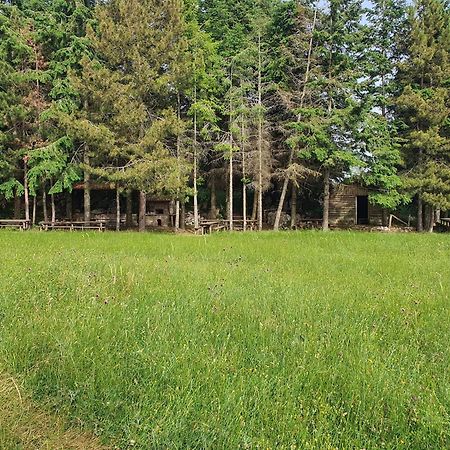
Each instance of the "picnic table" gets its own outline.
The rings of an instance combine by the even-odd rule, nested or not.
[[[242,219],[233,219],[233,228],[237,231],[242,231],[244,228],[244,220]],[[252,231],[257,229],[257,220],[250,219],[246,219],[246,229]]]
[[[210,234],[213,232],[224,230],[229,230],[229,225],[230,225],[228,220],[205,220],[200,222],[198,230],[201,234]],[[237,231],[243,231],[244,220],[242,219],[233,219],[233,229]],[[257,227],[257,220],[247,219],[246,222],[246,230],[255,230]]]
[[[55,222],[40,222],[41,230],[46,231],[55,230],[78,231],[90,230],[105,231],[106,227],[104,221],[92,221],[88,222],[80,221],[82,222],[66,221],[57,221]]]
[[[323,223],[323,219],[301,219],[297,220],[297,226],[300,228],[319,228],[321,227]]]
[[[200,231],[200,234],[210,234],[214,231],[218,231],[226,229],[226,226],[223,220],[206,220],[201,222],[200,221],[199,228],[195,231]]]
[[[30,229],[31,224],[30,220],[20,219],[0,219],[0,228],[13,228],[21,230],[21,231]]]

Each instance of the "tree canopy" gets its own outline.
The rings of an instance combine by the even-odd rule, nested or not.
[[[235,214],[257,220],[261,229],[269,209],[277,210],[274,228],[278,228],[290,185],[292,214],[296,214],[297,195],[314,192],[327,229],[330,191],[335,183],[356,182],[370,189],[370,202],[388,211],[406,206],[417,215],[417,229],[431,229],[439,213],[450,209],[449,89],[450,85],[450,9],[444,0],[416,0],[410,7],[404,1],[374,0],[369,6],[360,0],[299,1],[295,0],[113,0],[101,2],[74,0],[0,0],[0,202],[6,210],[14,199],[30,217],[30,199],[46,208],[47,193],[57,202],[81,180],[85,187],[85,219],[89,218],[89,185],[94,180],[114,185],[119,196],[134,191],[176,200],[178,226],[181,212],[191,201],[196,225],[201,214],[223,214],[232,223]]]

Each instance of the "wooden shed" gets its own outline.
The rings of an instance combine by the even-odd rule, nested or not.
[[[357,184],[348,185],[342,184],[338,184],[333,187],[330,197],[329,219],[330,225],[339,226],[370,225],[375,226],[379,226],[383,225],[383,211],[381,207],[370,204],[369,200],[370,190]]]
[[[102,221],[113,224],[116,220],[116,198],[115,185],[112,183],[101,183],[91,182],[90,186],[91,198],[91,220],[96,221]],[[174,207],[174,203],[171,199],[146,197],[146,212],[145,223],[146,227],[157,228],[173,227],[175,218]],[[81,182],[74,185],[73,190],[72,202],[74,211],[70,214],[74,221],[84,221],[83,203],[83,199],[82,195],[76,195],[85,189],[85,183]],[[138,227],[138,192],[134,191],[129,198],[131,215],[131,222],[134,226]],[[126,198],[121,196],[120,200],[121,206],[121,222],[126,224]]]

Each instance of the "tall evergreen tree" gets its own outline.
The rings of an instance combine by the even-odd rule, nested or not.
[[[290,145],[298,146],[300,159],[307,161],[323,174],[323,230],[329,230],[329,214],[330,184],[333,179],[342,179],[351,169],[361,165],[354,131],[360,119],[359,114],[360,97],[358,91],[358,85],[362,75],[360,62],[364,49],[362,39],[363,35],[361,22],[363,10],[360,0],[331,0],[327,3],[328,9],[320,15],[316,52],[320,61],[312,81],[314,89],[311,93],[311,105],[297,109],[301,120],[291,123],[294,132],[289,141]]]
[[[97,25],[88,33],[95,56],[92,61],[84,61],[82,74],[76,82],[81,96],[82,110],[73,117],[67,117],[65,123],[73,138],[83,143],[85,156],[84,161],[84,171],[110,180],[122,187],[132,187],[141,191],[139,222],[141,231],[145,228],[145,207],[147,194],[175,194],[184,180],[179,175],[179,165],[170,152],[174,137],[178,133],[177,104],[177,86],[185,75],[186,62],[184,58],[186,45],[183,35],[184,29],[181,5],[178,0],[172,0],[162,4],[154,0],[139,1],[113,0],[107,4],[97,6],[96,13]],[[86,175],[85,184],[90,180]]]
[[[436,211],[450,209],[450,170],[449,121],[450,45],[450,18],[448,10],[442,0],[417,0],[410,14],[411,33],[407,53],[407,60],[402,64],[399,78],[403,87],[403,92],[396,102],[403,126],[404,150],[407,167],[405,182],[411,193],[417,195],[418,207],[417,227],[420,232],[424,229],[424,215],[426,211],[426,228],[431,231],[434,227]]]

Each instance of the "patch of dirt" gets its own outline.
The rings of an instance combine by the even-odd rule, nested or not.
[[[111,447],[102,446],[96,438],[73,428],[68,428],[61,419],[37,407],[27,395],[16,379],[4,373],[0,373],[0,448],[11,450],[18,449],[33,450],[107,450]]]

